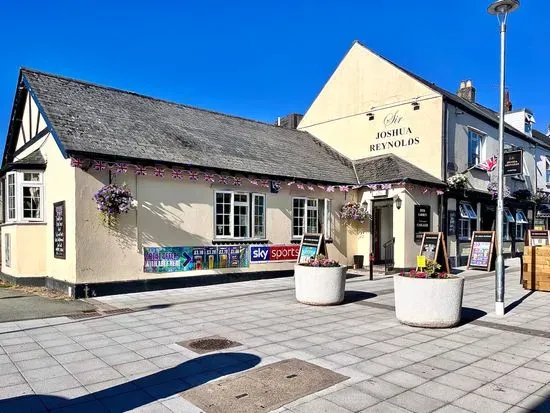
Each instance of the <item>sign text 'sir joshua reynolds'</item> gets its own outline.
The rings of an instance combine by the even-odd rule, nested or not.
[[[384,130],[378,132],[375,138],[376,143],[370,145],[370,151],[372,152],[415,145],[420,143],[419,137],[414,137],[411,127],[402,124],[403,117],[399,114],[399,110],[386,115],[384,119]]]

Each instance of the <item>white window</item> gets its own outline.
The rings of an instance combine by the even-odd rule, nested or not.
[[[472,232],[472,228],[476,228],[477,215],[474,210],[471,204],[464,202],[459,204],[459,212],[460,216],[459,221],[458,235],[460,239],[470,239]]]
[[[264,239],[266,238],[265,223],[265,215],[266,217],[265,209],[265,195],[261,194],[253,194],[253,202],[252,206],[253,210],[253,231],[252,238]]]
[[[519,209],[516,212],[515,223],[516,221],[516,239],[520,240],[524,239],[525,231],[526,228],[525,225],[528,224],[528,221],[523,210]]]
[[[468,166],[474,166],[479,164],[482,160],[482,152],[483,136],[476,132],[470,129],[468,132]]]
[[[18,222],[43,221],[44,208],[43,175],[41,172],[28,171],[17,171],[15,172],[9,172],[6,176],[6,212],[7,222]]]
[[[227,191],[215,191],[215,238],[240,239],[265,239],[266,235],[265,226],[265,218],[266,212],[265,195],[261,194],[255,194]]]
[[[325,239],[332,239],[333,226],[332,213],[332,200],[328,199],[300,198],[292,198],[292,238],[300,238],[305,233],[323,233]]]
[[[510,208],[504,208],[503,221],[503,240],[507,241],[511,239],[510,230],[510,225],[512,225],[516,222],[512,214],[509,209]]]

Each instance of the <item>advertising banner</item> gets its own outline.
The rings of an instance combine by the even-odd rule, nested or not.
[[[279,262],[290,261],[294,262],[297,260],[300,247],[298,244],[293,244],[289,245],[252,245],[250,248],[250,263],[258,263]]]
[[[153,273],[174,272],[196,270],[227,268],[246,268],[249,266],[248,251],[248,246],[199,246],[197,247],[144,247],[144,272]]]

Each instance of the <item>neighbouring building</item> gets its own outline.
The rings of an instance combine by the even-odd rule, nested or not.
[[[491,174],[478,167],[497,152],[498,115],[475,101],[475,89],[471,81],[462,82],[457,94],[450,93],[402,68],[355,42],[303,117],[293,113],[271,125],[28,69],[20,71],[2,164],[3,222],[1,228],[2,278],[25,284],[46,285],[78,297],[212,282],[290,274],[303,233],[324,233],[329,256],[351,266],[354,255],[373,255],[376,262],[387,263],[387,269],[397,271],[415,266],[422,231],[445,231],[452,266],[465,265],[471,234],[476,229],[494,229],[495,203],[490,190]],[[530,110],[511,111],[507,113],[506,141],[510,148],[523,148],[524,172],[513,179],[508,177],[506,254],[512,255],[521,250],[526,229],[535,225],[547,227],[550,214],[543,195],[550,190],[550,138],[533,128],[534,118]],[[106,185],[127,186],[138,205],[119,217],[115,226],[101,222],[94,195]],[[351,201],[367,207],[373,218],[363,224],[351,224],[339,218],[340,207]],[[468,179],[465,188],[449,188],[447,178],[460,173]]]

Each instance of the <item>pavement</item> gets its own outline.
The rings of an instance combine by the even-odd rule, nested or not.
[[[94,310],[94,306],[81,300],[70,300],[49,298],[27,293],[17,289],[0,288],[0,322],[35,319],[68,315],[76,315],[88,311]]]
[[[412,412],[550,412],[550,293],[524,291],[519,284],[519,260],[509,260],[506,280],[506,300],[508,312],[504,317],[494,316],[494,273],[465,270],[464,321],[459,327],[448,329],[423,329],[401,325],[394,317],[393,279],[386,277],[369,281],[367,277],[348,278],[346,300],[342,305],[329,307],[306,306],[295,302],[292,278],[286,278],[102,297],[95,300],[106,308],[115,309],[92,318],[75,320],[59,317],[0,323],[0,412],[181,412],[196,413],[202,411],[183,397],[190,390],[217,380],[222,381],[251,369],[290,359],[299,359],[350,378],[287,404],[274,411],[287,413]],[[175,343],[210,336],[224,337],[242,344],[227,350],[200,355]]]

